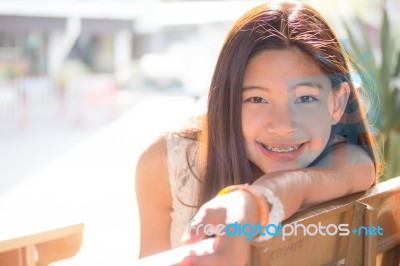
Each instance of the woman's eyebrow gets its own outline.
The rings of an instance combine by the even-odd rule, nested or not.
[[[292,87],[292,90],[295,92],[296,96],[300,96],[303,94],[309,94],[309,93],[313,94],[318,95],[323,88],[323,86],[318,83],[312,82],[307,82],[303,83],[299,83]]]
[[[314,88],[323,89],[323,87],[320,83],[312,82],[300,82],[302,83],[297,83],[292,86],[291,89],[295,89],[299,87],[305,86],[306,87],[310,87]]]
[[[263,90],[269,92],[270,90],[266,87],[258,86],[250,85],[246,85],[245,87],[244,85],[242,91],[252,90],[254,89]]]

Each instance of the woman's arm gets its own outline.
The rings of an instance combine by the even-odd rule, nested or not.
[[[138,162],[136,170],[136,195],[139,209],[140,219],[140,253],[139,257],[143,257],[167,250],[171,248],[170,243],[170,229],[171,219],[170,215],[172,202],[170,186],[168,176],[166,148],[165,138],[161,138],[150,146],[141,156]]]
[[[367,189],[374,183],[375,177],[375,172],[374,165],[372,161],[365,151],[354,145],[348,144],[342,144],[329,154],[324,157],[315,167],[288,171],[278,172],[265,175],[257,180],[254,185],[264,186],[272,190],[277,197],[281,200],[285,209],[285,219],[289,217],[301,208],[306,208],[310,206],[350,194],[362,191]]]

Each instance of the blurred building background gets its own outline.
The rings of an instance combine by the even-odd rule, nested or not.
[[[164,124],[173,123],[204,110],[204,101],[219,51],[228,30],[235,20],[246,10],[263,1],[239,1],[107,0],[0,0],[0,194],[18,185],[52,160],[101,129],[119,121],[124,114],[130,114],[129,118],[125,117],[124,122],[132,125],[132,135],[146,137],[156,135],[146,123]],[[357,13],[367,24],[374,48],[378,49],[380,16],[383,0],[343,0],[327,1],[309,0],[308,2],[321,12],[336,29],[340,39],[346,44],[347,37],[341,21],[346,20],[351,24]],[[400,2],[396,0],[387,0],[390,21],[394,28],[400,26]],[[129,161],[132,165],[127,177],[133,180],[135,159],[146,142],[141,139],[125,139],[133,144],[134,153]],[[177,112],[165,111],[175,107]],[[361,38],[355,30],[354,37]],[[162,130],[161,126],[153,129]]]
[[[0,184],[5,184],[42,165],[46,160],[103,126],[111,122],[137,102],[147,93],[175,94],[198,98],[205,95],[219,48],[230,25],[243,11],[255,5],[255,1],[178,2],[164,1],[32,1],[0,1],[0,160],[6,167]],[[29,152],[34,150],[40,154],[33,159]]]

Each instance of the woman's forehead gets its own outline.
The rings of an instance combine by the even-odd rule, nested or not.
[[[316,84],[323,87],[329,87],[330,83],[329,79],[316,62],[304,53],[298,49],[290,48],[291,49],[267,50],[262,52],[253,57],[249,62],[246,68],[244,78],[244,87],[247,86],[275,85],[279,83],[281,85],[284,83],[288,88],[292,88],[306,84]]]

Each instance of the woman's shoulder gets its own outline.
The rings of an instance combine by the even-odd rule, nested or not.
[[[174,148],[186,146],[189,144],[196,143],[199,138],[200,134],[200,129],[196,127],[191,126],[187,126],[164,132],[156,140],[152,141],[142,153],[139,159],[139,162],[144,162],[144,163],[156,161],[165,161],[169,150]]]
[[[191,158],[190,161],[194,161],[193,153],[191,147],[194,140],[178,133],[179,132],[169,132],[163,134],[149,145],[141,154],[137,162],[135,183],[138,196],[142,195],[145,199],[150,192],[154,197],[159,198],[160,195],[164,195],[164,197],[171,197],[171,187],[173,191],[180,186],[178,181],[182,179],[181,175],[188,167],[187,158]],[[188,150],[190,154],[188,155]]]
[[[171,150],[178,149],[183,149],[183,150],[188,148],[188,146],[191,146],[197,143],[198,139],[195,133],[181,132],[167,132],[161,137],[163,140],[167,153],[168,154]]]
[[[153,162],[160,163],[158,162],[162,161],[166,159],[166,145],[167,141],[165,135],[162,135],[157,139],[151,142],[142,152],[139,158],[138,163],[139,164],[149,164]]]
[[[166,140],[163,135],[153,142],[143,151],[139,157],[136,167],[136,182],[143,182],[150,185],[153,184],[167,184],[168,179],[167,158]]]
[[[163,176],[168,177],[168,167],[173,163],[177,163],[183,158],[187,158],[187,154],[196,154],[199,132],[196,128],[185,128],[183,129],[165,132],[157,139],[150,144],[141,154],[138,160],[137,167],[137,171],[143,172],[153,171],[154,167],[158,169],[158,176],[162,175]]]

